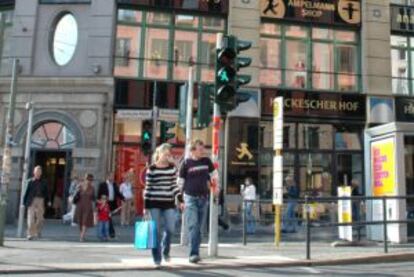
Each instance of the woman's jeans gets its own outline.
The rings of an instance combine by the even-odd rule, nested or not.
[[[295,200],[288,200],[286,206],[286,210],[283,216],[282,229],[283,231],[288,232],[296,232],[297,222],[296,215],[296,211],[297,201]]]
[[[256,229],[256,224],[255,217],[253,211],[254,202],[245,202],[246,211],[246,220],[247,222],[246,227],[246,231],[248,234],[252,234],[255,233]]]
[[[190,250],[189,256],[199,256],[199,251],[201,240],[201,229],[203,222],[203,220],[206,215],[206,207],[208,199],[207,197],[196,197],[184,194],[185,208],[185,219],[189,234]]]
[[[169,257],[171,238],[175,230],[175,224],[176,214],[175,216],[176,210],[174,209],[163,209],[153,208],[149,210],[151,215],[151,219],[156,222],[157,232],[157,241],[156,248],[152,249],[152,253],[154,262],[158,264],[161,263],[162,255],[165,257]]]

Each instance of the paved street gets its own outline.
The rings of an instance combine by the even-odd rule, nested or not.
[[[238,276],[242,277],[247,276],[265,277],[272,276],[335,276],[339,277],[360,276],[375,276],[380,277],[403,276],[413,276],[414,270],[414,262],[404,263],[377,264],[334,266],[312,267],[296,267],[284,268],[273,267],[253,268],[233,269],[181,270],[169,270],[133,271],[101,272],[79,272],[63,274],[62,273],[50,274],[30,274],[30,276],[43,276],[50,277],[57,276],[61,277],[78,276],[89,276],[93,277],[106,276],[143,276],[147,274],[152,277],[164,276],[169,277],[177,276],[196,277]],[[12,276],[23,276],[19,273]],[[23,275],[28,276],[29,274]]]
[[[222,233],[220,237],[219,256],[215,258],[209,258],[207,254],[206,238],[201,249],[203,260],[199,265],[194,266],[188,262],[188,248],[178,244],[178,236],[175,237],[171,252],[172,258],[171,262],[165,264],[165,271],[172,271],[171,276],[179,275],[190,276],[200,273],[198,269],[202,269],[205,276],[221,276],[224,272],[229,276],[239,275],[244,276],[245,272],[252,272],[263,276],[278,275],[283,276],[289,274],[295,275],[312,274],[319,271],[328,275],[337,270],[341,272],[350,266],[330,268],[320,268],[316,266],[328,265],[353,264],[351,269],[357,271],[350,275],[359,276],[358,270],[370,272],[370,267],[359,266],[355,267],[356,263],[363,264],[369,262],[398,262],[414,260],[414,244],[396,245],[390,245],[390,254],[384,254],[382,244],[375,244],[364,247],[332,247],[330,238],[323,240],[319,239],[312,242],[312,261],[305,260],[305,242],[301,240],[294,241],[290,239],[282,241],[279,248],[274,247],[271,234],[261,233],[249,238],[249,243],[245,246],[240,242],[241,238],[237,230],[233,230],[229,233]],[[133,227],[117,228],[118,234],[118,239],[107,243],[98,242],[93,229],[89,231],[89,241],[82,243],[78,242],[78,228],[62,224],[56,221],[48,221],[44,229],[43,236],[40,240],[30,241],[15,238],[15,230],[14,226],[8,226],[5,247],[0,249],[0,274],[4,273],[23,274],[31,273],[42,274],[50,273],[69,274],[83,272],[87,276],[117,275],[122,276],[128,273],[121,270],[140,271],[151,270],[153,275],[153,263],[151,258],[150,251],[137,251],[132,247]],[[412,264],[402,267],[402,273],[413,268]],[[388,274],[386,270],[380,274]],[[398,272],[391,269],[390,273]],[[244,272],[240,275],[237,271]]]

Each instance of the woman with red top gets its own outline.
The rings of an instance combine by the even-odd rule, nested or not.
[[[98,238],[102,241],[107,241],[109,236],[109,220],[111,215],[110,214],[110,208],[107,199],[106,195],[102,195],[100,200],[97,203],[97,210],[98,224],[97,228],[98,234]]]

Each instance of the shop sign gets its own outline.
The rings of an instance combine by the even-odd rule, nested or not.
[[[256,160],[250,149],[250,146],[245,142],[240,142],[234,149],[235,153],[233,160],[231,161],[231,165],[254,166],[256,165]]]
[[[39,3],[42,4],[86,4],[91,3],[91,0],[39,0]]]
[[[265,18],[272,18],[281,19],[304,22],[321,23],[326,24],[360,26],[361,22],[361,0],[261,0],[260,10],[261,8],[261,16]]]
[[[116,115],[117,118],[122,119],[131,119],[142,120],[151,119],[152,117],[152,110],[117,110]]]
[[[410,98],[400,97],[395,99],[396,111],[396,117],[397,121],[408,122],[413,122],[414,120],[414,98]]]
[[[395,5],[391,5],[391,31],[398,32],[404,32],[409,33],[414,32],[414,7],[404,6]]]
[[[0,6],[11,6],[15,4],[15,0],[0,0]]]
[[[229,0],[190,0],[186,1],[166,0],[160,1],[138,0],[117,0],[118,4],[123,5],[128,5],[141,6],[153,8],[173,9],[177,10],[192,11],[204,12],[224,14],[228,13]]]
[[[366,99],[364,95],[356,94],[334,93],[320,93],[297,91],[281,91],[273,89],[262,89],[262,115],[273,115],[273,99],[278,96],[283,96],[284,100],[284,116],[295,117],[305,117],[343,119],[348,119],[365,121],[366,117]]]

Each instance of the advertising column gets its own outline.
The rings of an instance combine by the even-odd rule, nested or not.
[[[386,196],[396,196],[397,181],[395,166],[395,158],[396,152],[395,137],[388,137],[371,142],[371,182],[372,194],[377,197]],[[382,221],[384,216],[383,211],[383,200],[374,200],[372,204],[372,221]],[[386,201],[387,220],[398,220],[397,216],[398,200],[391,199]],[[390,224],[388,227],[388,240],[398,242],[399,240],[398,224]],[[382,235],[382,226],[379,228],[375,228],[379,231],[374,232],[373,239],[384,239]]]
[[[273,102],[273,131],[274,135],[273,142],[274,155],[273,162],[273,203],[276,209],[275,224],[275,243],[278,247],[280,240],[280,234],[281,228],[280,224],[281,220],[281,213],[283,202],[283,139],[283,97],[276,97]]]

